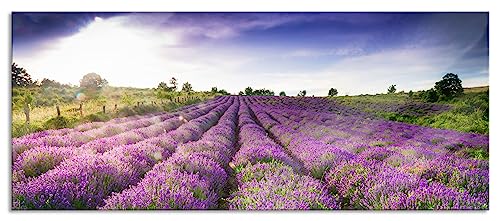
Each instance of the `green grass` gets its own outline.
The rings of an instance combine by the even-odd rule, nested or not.
[[[489,86],[484,87],[465,88],[463,95],[450,100],[435,102],[438,104],[443,104],[451,106],[450,110],[441,113],[421,116],[414,116],[392,112],[388,112],[380,110],[369,109],[369,105],[373,103],[380,103],[399,104],[407,102],[425,102],[418,98],[418,93],[417,91],[411,99],[407,93],[386,94],[372,95],[348,96],[336,98],[343,104],[361,109],[366,112],[369,112],[388,120],[402,122],[424,126],[445,129],[450,129],[464,132],[468,132],[484,134],[489,134]]]
[[[168,112],[173,111],[180,107],[204,101],[213,98],[214,94],[199,92],[195,92],[190,95],[180,94],[179,97],[184,98],[189,97],[193,99],[182,99],[182,101],[175,101],[160,100],[156,97],[153,89],[109,87],[105,88],[97,98],[80,101],[75,98],[79,91],[77,87],[51,88],[31,87],[33,88],[13,88],[12,93],[12,137],[17,137],[43,130],[53,129],[72,128],[80,124],[90,122],[102,122],[110,120],[114,118],[145,114],[164,111]],[[30,108],[30,124],[26,123],[25,116],[21,102],[23,93],[31,93],[35,99]],[[126,93],[131,99],[126,103],[121,98]],[[79,107],[81,102],[83,102],[83,116],[80,115]],[[60,106],[61,116],[57,117],[56,105]],[[106,106],[106,113],[103,112],[103,106]],[[137,102],[144,102],[139,105],[137,107]],[[117,107],[115,110],[115,103]]]

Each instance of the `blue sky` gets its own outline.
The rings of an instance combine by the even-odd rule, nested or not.
[[[305,89],[309,95],[324,96],[332,86],[342,94],[384,93],[389,85],[396,83],[398,90],[419,90],[429,88],[447,72],[458,73],[465,86],[475,86],[488,85],[488,13],[482,13],[13,13],[13,61],[26,68],[35,79],[49,78],[65,83],[78,84],[79,79],[86,73],[93,72],[100,74],[115,86],[154,87],[160,82],[175,76],[182,83],[189,80],[195,90],[209,90],[213,85],[235,94],[247,86],[272,89],[277,93],[283,91],[292,96]]]

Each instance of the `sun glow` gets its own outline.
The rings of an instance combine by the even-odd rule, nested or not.
[[[99,17],[95,17],[93,22],[80,30],[77,34],[61,39],[51,48],[38,55],[28,62],[33,73],[39,73],[46,77],[54,79],[59,79],[63,82],[78,82],[78,79],[86,73],[95,72],[100,74],[111,82],[119,82],[123,83],[123,77],[132,74],[143,73],[148,66],[158,66],[157,64],[162,62],[161,57],[157,53],[157,48],[167,45],[175,44],[176,40],[174,36],[171,35],[155,33],[151,30],[145,29],[141,29],[131,26],[124,21],[118,18],[108,19],[103,19]]]

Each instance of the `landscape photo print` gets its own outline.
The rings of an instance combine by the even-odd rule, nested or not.
[[[12,12],[11,115],[11,210],[489,210],[489,12],[173,12]]]

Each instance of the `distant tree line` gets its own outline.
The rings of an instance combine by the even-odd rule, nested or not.
[[[274,91],[267,89],[264,88],[255,90],[251,87],[248,87],[243,90],[245,91],[241,91],[237,94],[239,95],[254,96],[273,96],[275,95]]]
[[[421,93],[421,98],[428,102],[435,102],[441,100],[449,100],[462,94],[463,92],[462,82],[459,78],[457,74],[449,73],[443,76],[442,80],[436,82],[434,87]]]
[[[221,89],[216,88],[218,87],[212,87],[210,92],[213,94],[220,94],[225,95],[229,95],[231,94],[226,91],[227,90]]]
[[[455,97],[460,96],[463,92],[462,82],[458,75],[452,73],[448,73],[443,76],[441,80],[436,82],[435,83],[434,87],[427,90],[421,91],[419,94],[420,98],[427,102],[433,102],[449,100]],[[391,85],[388,89],[388,94],[392,94],[396,92],[396,85]],[[412,98],[414,96],[414,92],[410,90],[408,93],[408,97]]]

